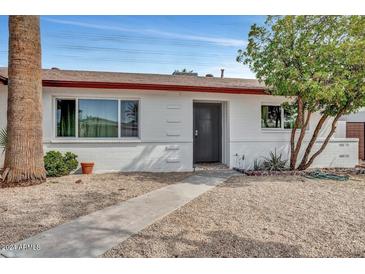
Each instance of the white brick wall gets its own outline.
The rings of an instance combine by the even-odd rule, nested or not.
[[[231,156],[231,166],[249,169],[253,167],[254,160],[262,161],[266,157],[267,157],[270,151],[274,151],[276,149],[277,154],[282,154],[284,159],[289,159],[290,153],[290,144],[286,141],[275,142],[263,141],[254,141],[250,142],[231,142],[231,150],[235,152]],[[314,161],[311,167],[346,167],[351,168],[358,164],[357,154],[358,152],[358,139],[335,138],[329,142],[324,152],[319,155]],[[322,137],[315,145],[312,150],[312,153],[318,150],[323,141]],[[303,149],[298,158],[300,160],[303,154]],[[302,147],[305,147],[308,142],[304,142]],[[244,160],[241,159],[244,154]]]
[[[193,113],[192,108],[194,100],[204,101],[209,100],[224,102],[227,108],[226,145],[223,146],[227,155],[225,162],[232,167],[235,165],[236,153],[246,156],[245,164],[247,168],[254,159],[267,155],[275,147],[285,155],[288,155],[290,131],[286,130],[273,131],[261,129],[261,115],[260,108],[262,103],[281,103],[285,98],[261,95],[246,95],[182,92],[119,90],[48,88],[44,88],[43,99],[44,117],[44,136],[45,150],[72,151],[78,155],[80,161],[94,161],[96,172],[124,170],[163,171],[179,171],[192,170],[193,136]],[[68,96],[98,98],[132,98],[140,100],[140,140],[132,142],[108,141],[98,140],[62,142],[54,137],[54,119],[53,100],[56,96],[61,97]],[[314,166],[336,166],[351,167],[357,164],[357,140],[338,139],[332,141],[320,157],[315,161]],[[0,86],[0,129],[6,126],[6,86]],[[319,116],[314,114],[307,135],[310,135]],[[320,134],[322,137],[329,129],[330,123],[328,123]]]

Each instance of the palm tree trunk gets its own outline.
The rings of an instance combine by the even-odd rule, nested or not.
[[[9,16],[9,45],[8,100],[7,123],[8,141],[6,149],[5,162],[5,170],[7,170],[7,175],[4,181],[4,185],[34,184],[44,181],[46,177],[43,159],[42,122],[42,91],[41,68],[41,54],[39,16]]]

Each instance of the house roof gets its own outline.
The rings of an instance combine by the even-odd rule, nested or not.
[[[42,69],[42,78],[43,86],[64,87],[94,88],[117,89],[136,89],[159,90],[209,92],[251,94],[266,94],[264,85],[253,79],[227,78],[192,76],[154,74],[112,72],[90,71],[62,70],[57,69]],[[0,81],[7,85],[8,72],[7,68],[0,68]]]

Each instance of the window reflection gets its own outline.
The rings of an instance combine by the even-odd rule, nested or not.
[[[118,100],[103,100],[83,99],[79,99],[79,137],[118,137]]]
[[[139,134],[138,129],[138,101],[121,101],[121,137],[138,137]]]

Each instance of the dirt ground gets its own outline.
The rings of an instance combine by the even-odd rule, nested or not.
[[[365,176],[359,176],[352,180],[344,182],[309,180],[302,177],[256,177],[238,176],[221,185],[197,198],[185,206],[157,222],[105,253],[103,257],[365,257]]]
[[[46,183],[38,185],[26,187],[8,188],[0,188],[0,247],[3,245],[13,243],[65,222],[140,195],[162,187],[182,180],[192,173],[111,173],[109,174],[79,175],[73,175],[57,178],[49,178]],[[81,178],[82,183],[74,183]]]

